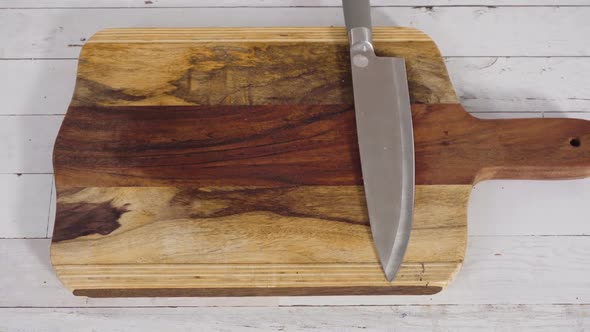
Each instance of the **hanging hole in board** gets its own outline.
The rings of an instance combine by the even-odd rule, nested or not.
[[[570,139],[570,145],[573,147],[579,147],[581,146],[581,142],[580,138],[576,137]]]

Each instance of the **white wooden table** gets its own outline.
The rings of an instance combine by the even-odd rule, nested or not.
[[[487,330],[510,331],[582,331],[590,329],[590,180],[541,182],[523,181],[491,181],[478,184],[472,195],[469,210],[469,239],[465,265],[450,288],[435,296],[359,296],[325,297],[92,299],[75,297],[63,288],[52,272],[48,253],[54,215],[54,195],[51,160],[52,145],[73,91],[77,58],[81,45],[97,30],[108,27],[269,26],[322,26],[343,24],[339,0],[204,0],[0,0],[0,331],[156,331],[169,330],[385,331],[412,331],[416,330],[461,331]],[[569,117],[590,119],[590,0],[430,0],[373,0],[374,25],[410,25],[428,32],[440,46],[459,96],[467,109],[478,116],[488,118],[519,117]]]

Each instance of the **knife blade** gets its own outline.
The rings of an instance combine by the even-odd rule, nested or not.
[[[415,170],[412,119],[405,61],[401,58],[376,56],[372,43],[372,32],[369,0],[343,0],[343,9],[350,42],[350,52],[356,122],[364,187],[373,241],[387,280],[392,281],[401,265],[409,240],[413,214],[415,184],[414,179]]]

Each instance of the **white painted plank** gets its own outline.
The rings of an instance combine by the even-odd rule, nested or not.
[[[73,60],[54,60],[46,61],[24,60],[0,61],[0,90],[3,94],[0,114],[16,114],[20,115],[27,114],[64,114],[71,100],[75,82],[77,61]]]
[[[0,173],[52,173],[52,168],[51,159],[54,141],[64,116],[4,116],[0,118]]]
[[[51,180],[52,176],[43,174],[32,175],[0,174],[0,238],[42,238],[46,237],[46,230],[48,223],[48,210],[50,206],[50,193],[52,184]]]
[[[546,112],[590,112],[590,89],[588,89],[590,72],[590,57],[556,58],[508,58],[504,57],[462,58],[445,58],[450,76],[458,95],[467,111],[474,113],[485,112],[498,112],[515,113],[532,112],[539,114]],[[0,72],[7,73],[0,78],[0,91],[7,91],[4,101],[5,107],[0,108],[0,114],[64,114],[70,102],[74,86],[76,73],[76,60],[0,60]]]
[[[47,238],[51,238],[53,236],[53,232],[55,223],[56,211],[56,199],[57,201],[56,194],[55,179],[52,175],[51,187],[51,191],[48,215],[48,220],[46,230],[46,236]]]
[[[19,31],[17,39],[15,34],[3,34],[0,49],[0,58],[77,58],[82,41],[101,29],[109,27],[145,27],[240,26],[315,26],[344,25],[341,8],[294,8],[161,8],[156,10],[147,8],[103,9],[28,9],[0,10],[0,31]],[[590,25],[585,23],[590,13],[590,7],[441,7],[427,8],[399,7],[378,7],[373,10],[374,25],[397,25],[417,27],[430,34],[440,47],[444,56],[590,56],[590,43],[586,43],[590,30]]]
[[[469,201],[468,216],[469,234],[486,236],[501,235],[590,235],[590,179],[581,180],[551,181],[497,180],[481,182],[474,187]]]
[[[0,266],[10,267],[10,273],[0,273],[1,294],[0,307],[27,306],[226,306],[309,305],[380,305],[403,304],[542,304],[565,303],[590,304],[590,265],[587,258],[590,254],[590,237],[531,236],[489,237],[470,236],[465,265],[449,288],[438,295],[426,296],[355,296],[224,298],[162,298],[90,299],[75,297],[63,288],[55,276],[49,264],[49,240],[0,240]]]
[[[189,0],[65,0],[39,1],[35,0],[0,0],[0,8],[102,8],[153,7],[161,8],[172,7],[199,7],[203,8],[208,7],[341,7],[341,0],[201,0],[197,1]],[[522,0],[515,1],[511,0],[371,0],[372,6],[573,6],[585,6],[589,5],[587,0],[536,0],[532,1]]]
[[[590,111],[590,58],[586,57],[558,58],[527,58],[485,57],[483,58],[447,58],[446,63],[453,84],[462,103],[469,112],[571,112]]]
[[[3,107],[0,107],[0,115],[60,115],[65,114],[70,103],[74,89],[77,69],[77,59],[63,59],[41,60],[23,59],[19,60],[0,60],[0,89],[3,93],[2,98]]]
[[[590,323],[590,307],[586,305],[553,305],[435,306],[399,306],[359,307],[227,308],[24,308],[0,309],[0,330],[17,331],[111,331],[165,331],[170,329],[188,331],[196,330],[203,331],[408,331],[530,331],[583,331]]]

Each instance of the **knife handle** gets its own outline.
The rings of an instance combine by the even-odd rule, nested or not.
[[[366,28],[370,30],[372,27],[371,21],[370,6],[370,0],[343,0],[342,2],[346,27],[349,32],[354,28],[362,27]]]

